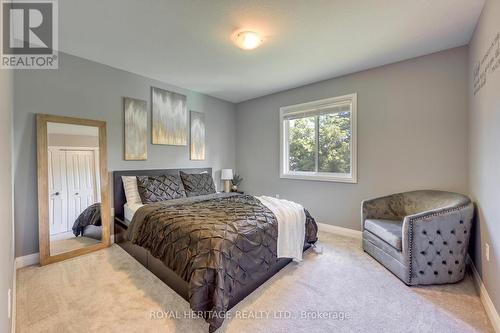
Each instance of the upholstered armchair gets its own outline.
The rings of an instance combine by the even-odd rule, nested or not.
[[[408,285],[440,284],[457,282],[463,278],[465,273],[465,264],[474,209],[471,200],[464,195],[448,192],[424,190],[395,194],[362,202],[362,239],[363,249]]]

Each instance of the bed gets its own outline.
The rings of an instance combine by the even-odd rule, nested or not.
[[[73,225],[72,230],[75,237],[81,236],[90,238],[101,241],[102,237],[102,232],[101,209],[101,203],[98,202],[93,204],[88,207],[78,216]]]
[[[180,173],[192,175],[209,174],[211,180],[212,168],[200,169],[174,169],[119,171],[114,171],[114,201],[115,221],[114,230],[116,243],[186,300],[194,311],[204,317],[209,324],[209,331],[213,332],[223,323],[225,311],[230,309],[290,262],[290,258],[278,258],[278,225],[276,215],[256,197],[235,193],[202,193],[186,197],[177,197],[171,200],[148,203],[144,205],[139,203],[129,204],[126,200],[122,176],[152,177],[165,175],[176,176]],[[305,251],[317,241],[317,225],[307,210],[303,209],[305,218],[305,234],[300,245],[301,250]]]

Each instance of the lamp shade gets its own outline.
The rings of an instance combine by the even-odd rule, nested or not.
[[[233,178],[233,170],[231,169],[222,169],[221,174],[221,180],[232,180]]]

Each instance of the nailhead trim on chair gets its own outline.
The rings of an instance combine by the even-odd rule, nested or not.
[[[411,284],[413,267],[412,266],[412,262],[413,262],[412,258],[413,246],[413,223],[419,221],[432,217],[444,215],[453,212],[461,210],[467,207],[469,203],[468,204],[461,206],[442,211],[438,213],[433,213],[415,218],[409,220],[409,259],[410,257],[409,264],[409,269],[408,284]],[[460,220],[460,224],[464,224],[463,220]],[[463,241],[458,241],[459,245]],[[458,264],[458,261],[455,261],[455,264]],[[437,271],[435,271],[434,274],[437,275]],[[423,233],[426,234],[426,232],[424,229]],[[423,272],[421,271],[418,273],[423,274]],[[452,274],[449,271],[448,274]],[[454,234],[454,231],[451,232]]]
[[[412,272],[412,260],[413,240],[413,220],[410,220],[409,223],[409,259],[410,257],[409,264],[409,271],[408,284],[412,283],[411,282]],[[424,274],[424,272],[420,270],[420,274]]]

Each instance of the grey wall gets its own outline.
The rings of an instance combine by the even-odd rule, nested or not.
[[[236,168],[243,178],[242,189],[254,194],[279,195],[303,204],[319,222],[360,230],[360,203],[364,199],[400,191],[425,188],[467,192],[467,47],[462,47],[301,87],[237,104],[237,122]],[[358,92],[358,184],[352,184],[284,179],[279,179],[279,107],[347,94]]]
[[[0,156],[2,156],[0,164],[0,211],[2,215],[2,220],[0,223],[0,267],[2,267],[2,274],[0,274],[0,332],[10,332],[11,321],[8,317],[7,310],[8,305],[7,298],[8,289],[12,288],[13,284],[14,250],[13,223],[13,217],[12,170],[12,125],[13,103],[13,71],[1,69],[0,72]]]
[[[192,167],[212,167],[215,172],[215,184],[219,184],[220,168],[233,168],[235,164],[235,109],[234,104],[201,94],[176,87],[80,58],[60,53],[59,70],[39,70],[17,71],[14,79],[15,99],[14,131],[15,207],[16,257],[38,252],[38,237],[36,163],[36,148],[35,113],[44,113],[94,119],[107,121],[108,141],[108,170]],[[205,161],[189,161],[189,146],[168,146],[152,145],[149,137],[148,161],[123,161],[124,124],[122,100],[124,96],[146,100],[150,109],[151,85],[187,95],[189,109],[206,113],[206,131],[207,157]]]
[[[470,64],[469,68],[470,80],[469,97],[470,151],[470,191],[473,198],[477,203],[478,218],[473,250],[473,259],[497,311],[500,310],[500,208],[500,152],[499,148],[500,136],[500,67],[494,72],[488,71],[486,84],[474,97],[473,90],[473,68],[483,57],[495,38],[500,32],[500,2],[496,0],[488,0],[484,8],[470,46]],[[490,246],[490,262],[486,261],[484,246],[487,242]],[[500,66],[500,43],[493,51],[496,56],[496,60]]]

